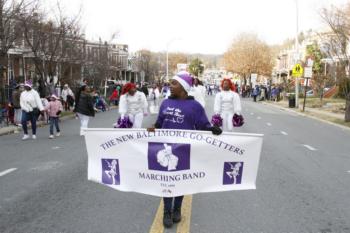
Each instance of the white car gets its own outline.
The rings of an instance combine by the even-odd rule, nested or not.
[[[309,97],[313,97],[314,95],[314,91],[312,90],[310,90],[306,92],[306,96]]]

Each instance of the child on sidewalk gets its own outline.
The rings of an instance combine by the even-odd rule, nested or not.
[[[189,92],[192,85],[192,78],[189,73],[183,71],[174,76],[170,81],[170,88],[171,96],[162,102],[157,120],[155,124],[155,128],[165,129],[203,130],[206,131],[210,131],[217,136],[223,132],[219,127],[213,126],[209,123],[207,116],[204,109],[200,103],[196,101],[193,97],[188,95]],[[169,229],[173,224],[181,221],[181,211],[182,201],[184,196],[179,196],[177,197],[163,198],[164,206],[163,225]],[[149,131],[153,131],[154,128],[148,128]]]
[[[50,129],[50,134],[49,138],[52,139],[54,138],[54,130],[53,128],[55,124],[56,131],[56,135],[57,137],[60,136],[59,120],[59,116],[61,112],[63,109],[62,103],[58,100],[57,96],[53,95],[50,97],[50,101],[45,108],[45,109],[48,113],[49,117]]]

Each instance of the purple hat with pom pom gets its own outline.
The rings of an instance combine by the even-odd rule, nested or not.
[[[173,79],[179,82],[183,87],[186,92],[189,92],[191,87],[193,83],[193,79],[191,75],[187,72],[186,71],[182,71],[178,73],[171,79]]]
[[[32,85],[32,81],[31,80],[27,80],[24,85],[25,86],[30,87],[31,89]]]

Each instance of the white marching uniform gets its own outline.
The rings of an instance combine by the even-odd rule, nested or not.
[[[235,92],[230,90],[228,91],[222,91],[216,94],[215,98],[214,109],[214,113],[216,114],[220,114],[220,115],[223,119],[223,131],[232,131],[233,127],[232,119],[234,114],[236,114],[240,115],[242,110],[241,105],[240,98],[238,94]]]
[[[156,88],[152,89],[152,90],[150,94],[150,101],[151,99],[150,106],[150,113],[153,114],[158,114],[159,108],[159,103],[160,93],[158,89],[159,88]]]
[[[206,90],[204,86],[200,85],[196,86],[193,86],[190,91],[189,94],[189,95],[194,97],[195,100],[201,104],[204,109],[205,107],[205,100]]]
[[[141,128],[142,123],[144,114],[147,114],[148,103],[146,97],[144,93],[139,91],[136,91],[134,95],[132,96],[127,93],[125,94],[120,97],[119,108],[119,112],[122,118],[127,114],[129,118],[133,124],[133,128]]]

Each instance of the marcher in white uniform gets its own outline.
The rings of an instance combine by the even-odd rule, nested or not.
[[[214,113],[216,114],[220,114],[220,115],[223,119],[223,131],[232,131],[233,127],[232,119],[234,114],[240,115],[242,110],[241,105],[240,99],[239,95],[235,92],[234,91],[234,86],[230,80],[228,79],[223,79],[222,83],[221,84],[222,91],[216,94],[214,106]]]
[[[204,109],[205,107],[205,101],[206,89],[203,85],[201,81],[197,78],[194,79],[194,84],[189,93],[189,95],[194,97],[194,99],[200,103],[203,107]]]
[[[159,103],[160,93],[158,88],[156,84],[153,84],[152,89],[149,96],[150,96],[150,101],[151,99],[150,106],[150,113],[153,114],[158,114],[159,108]]]
[[[148,115],[148,103],[144,93],[136,90],[136,85],[132,83],[128,83],[124,85],[121,97],[120,98],[119,108],[119,112],[122,118],[127,115],[132,123],[133,123],[133,128],[141,128],[143,119],[143,117]]]

